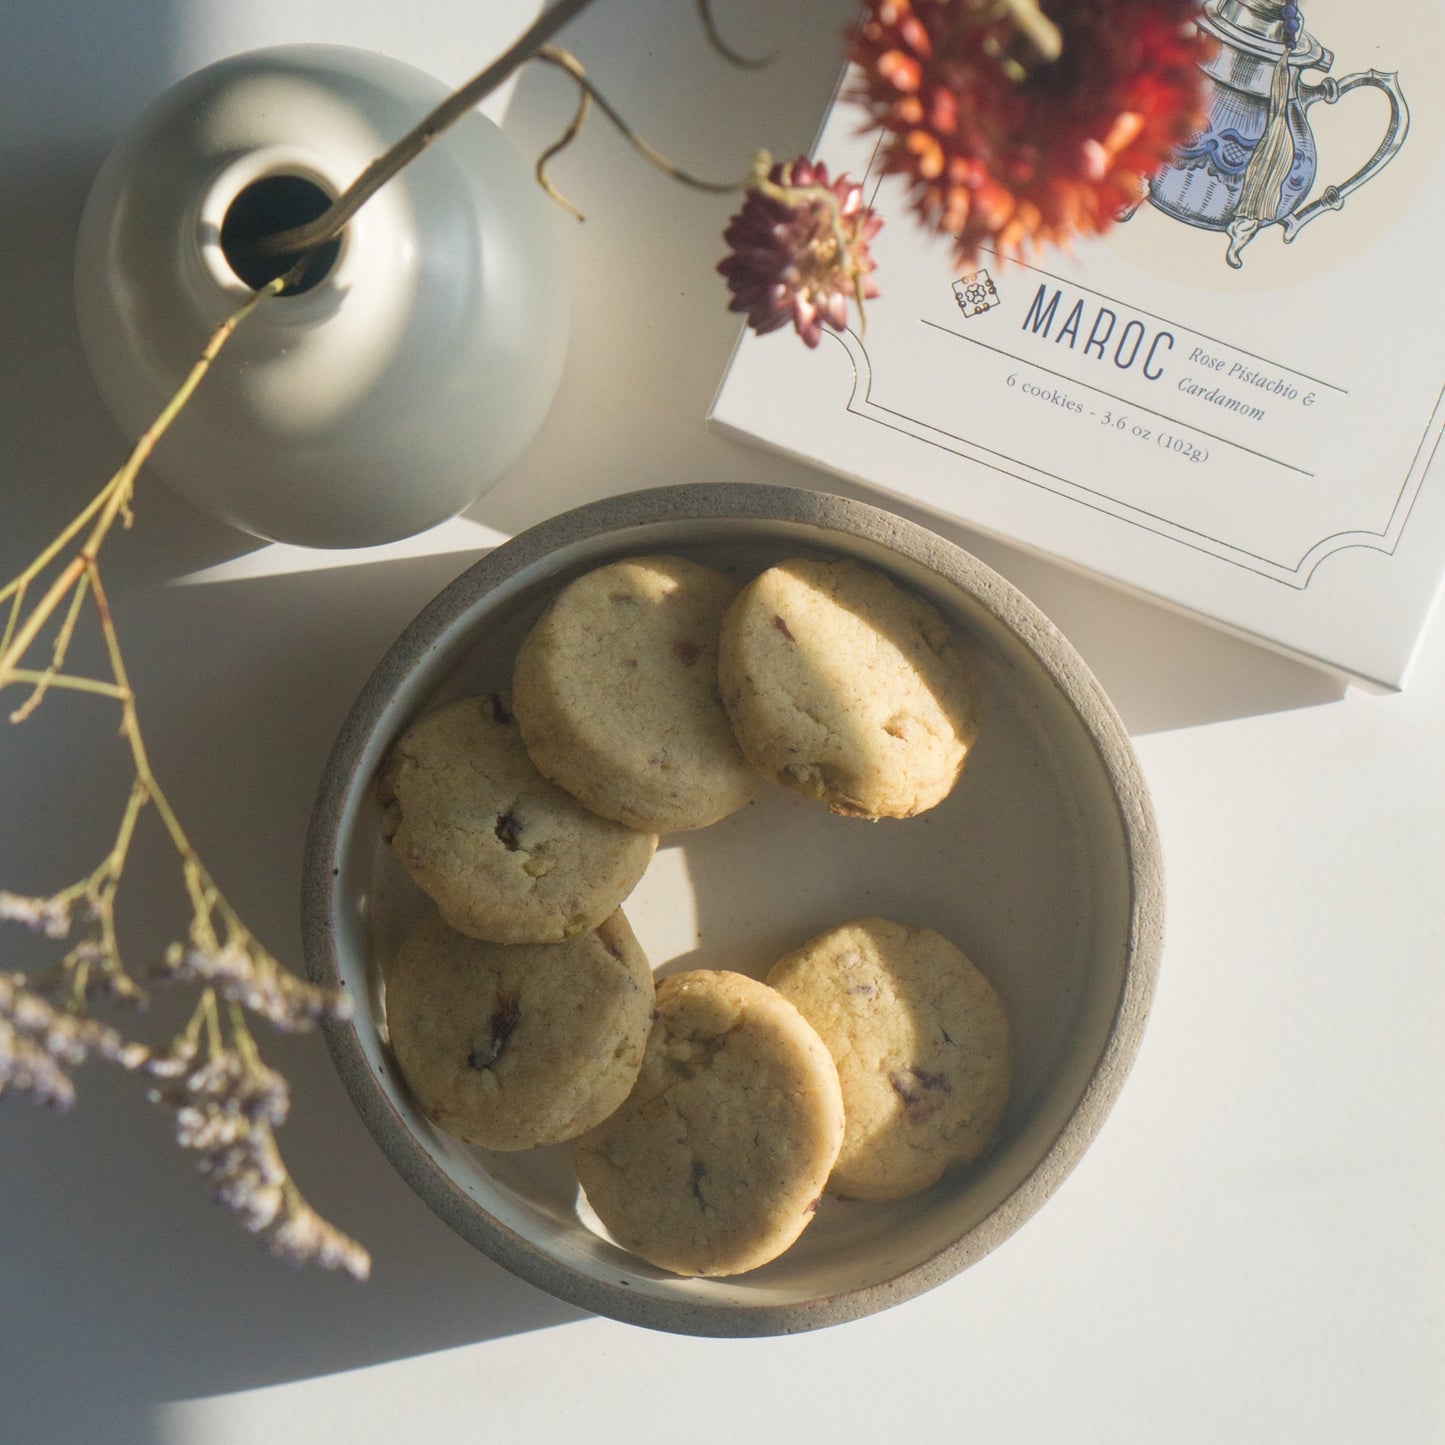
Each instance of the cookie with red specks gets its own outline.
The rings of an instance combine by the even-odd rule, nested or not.
[[[836,813],[867,818],[909,817],[939,803],[953,789],[978,731],[979,689],[971,651],[926,600],[901,589],[879,571],[851,560],[789,560],[769,569],[744,587],[724,618],[719,645],[719,685],[740,747],[756,769],[780,784],[820,800]]]
[[[623,1106],[572,1146],[578,1177],[594,1211],[620,1245],[662,1269],[687,1276],[722,1276],[755,1269],[783,1252],[810,1223],[843,1137],[844,1117],[836,1067],[817,1034],[788,1000],[756,980],[728,971],[696,971],[668,976],[657,986],[657,1015],[637,1083]]]
[[[717,689],[717,644],[722,619],[739,586],[723,573],[674,556],[641,556],[612,563],[579,577],[560,592],[524,641],[516,660],[513,681],[514,704],[526,745],[538,769],[598,814],[646,832],[669,833],[705,827],[746,805],[759,783],[734,738]]]
[[[569,1140],[598,1124],[627,1098],[641,1066],[652,1018],[654,987],[647,959],[620,910],[592,930],[561,943],[510,946],[481,942],[456,932],[435,912],[422,919],[384,970],[385,1010],[390,1046],[408,1085],[424,1113],[443,1130],[470,1143],[497,1150],[517,1150]]]
[[[825,931],[776,963],[767,981],[794,1004],[822,1038],[838,1067],[847,1121],[845,1138],[828,1186],[831,1193],[872,1200],[899,1199],[932,1185],[948,1168],[973,1161],[988,1149],[1002,1119],[1010,1093],[1011,1033],[1003,1002],[987,978],[956,946],[935,931],[870,916]]]
[[[455,702],[419,720],[394,746],[375,783],[382,833],[405,868],[453,928],[474,938],[509,944],[557,942],[596,927],[616,910],[639,880],[655,852],[657,837],[598,816],[538,772],[528,756],[507,697],[492,694]]]

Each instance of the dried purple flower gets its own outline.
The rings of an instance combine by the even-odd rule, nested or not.
[[[48,938],[55,939],[66,937],[71,927],[71,900],[62,897],[32,898],[0,890],[0,921],[7,920],[17,922]]]
[[[74,1086],[59,1060],[31,1038],[19,1033],[0,1013],[0,1094],[11,1088],[36,1102],[64,1111],[73,1105],[75,1095]]]
[[[92,1052],[129,1070],[144,1064],[148,1052],[142,1044],[126,1042],[116,1030],[87,1018],[62,1012],[27,987],[22,976],[0,974],[0,1094],[9,1088],[37,1102],[64,1110],[73,1104],[76,1091],[67,1071],[81,1065]]]
[[[211,1114],[217,1111],[231,1113],[244,1122],[261,1122],[277,1126],[285,1122],[289,1109],[289,1091],[284,1077],[255,1058],[245,1059],[238,1051],[224,1050],[213,1055],[206,1063],[194,1068],[175,1087],[152,1090],[152,1101],[172,1103],[179,1108],[181,1114]]]
[[[201,1174],[213,1183],[215,1201],[237,1213],[244,1228],[253,1233],[259,1233],[276,1223],[286,1203],[286,1186],[290,1180],[269,1128],[246,1129],[245,1136],[227,1146],[204,1153],[199,1166]]]
[[[164,1053],[152,1053],[145,1063],[144,1071],[154,1078],[167,1079],[178,1078],[192,1068],[199,1049],[197,1037],[192,1036],[178,1037]],[[154,1103],[160,1096],[158,1091],[152,1091],[151,1098]]]
[[[270,1252],[296,1266],[310,1261],[329,1269],[340,1268],[358,1280],[368,1277],[371,1262],[366,1250],[316,1214],[295,1189],[277,1147],[273,1130],[284,1122],[290,1106],[286,1079],[260,1062],[247,1036],[244,1048],[214,1050],[205,1063],[195,1066],[196,1046],[193,1037],[182,1036],[167,1054],[154,1057],[146,1066],[153,1076],[170,1082],[151,1091],[150,1099],[176,1108],[176,1142],[199,1153],[199,1171],[211,1184],[215,1201],[236,1213],[245,1229],[264,1238]]]
[[[326,1221],[297,1197],[269,1236],[268,1247],[273,1255],[295,1266],[311,1262],[328,1269],[340,1269],[356,1280],[365,1280],[370,1274],[370,1257],[365,1249]]]
[[[861,186],[845,174],[831,182],[825,164],[800,157],[789,165],[771,163],[765,153],[759,155],[742,210],[732,218],[723,238],[732,249],[716,268],[727,280],[733,296],[728,309],[746,314],[748,326],[761,335],[791,323],[809,347],[817,347],[825,324],[840,332],[846,328],[849,298],[859,303],[880,293],[870,274],[875,266],[868,245],[883,223],[863,202]]]
[[[344,992],[318,989],[285,970],[275,958],[250,939],[229,939],[223,944],[194,937],[189,945],[171,944],[157,973],[166,978],[179,981],[201,981],[214,986],[221,997],[267,1019],[277,1028],[288,1032],[310,1029],[319,1019],[349,1019],[353,1002]]]

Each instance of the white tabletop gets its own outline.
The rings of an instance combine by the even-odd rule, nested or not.
[[[945,1286],[885,1314],[804,1337],[724,1342],[665,1336],[583,1315],[511,1277],[450,1233],[394,1174],[355,1115],[317,1038],[264,1042],[293,1083],[293,1119],[280,1136],[304,1193],[375,1253],[369,1285],[275,1265],[216,1207],[133,1080],[90,1066],[70,1116],[0,1102],[0,1439],[21,1445],[585,1438],[1037,1442],[1430,1442],[1445,1439],[1445,989],[1440,902],[1445,866],[1445,626],[1430,633],[1408,692],[1377,698],[958,529],[941,527],[1020,585],[1071,637],[1112,695],[1135,739],[1160,818],[1169,877],[1169,939],[1143,1053],[1102,1135],[1053,1201],[998,1251]],[[156,765],[212,869],[262,937],[296,961],[298,876],[312,795],[339,723],[372,666],[415,611],[486,546],[574,503],[647,484],[729,478],[849,491],[796,464],[708,433],[703,418],[736,332],[714,264],[730,203],[681,190],[642,165],[597,120],[554,173],[589,219],[568,233],[576,294],[570,360],[559,399],[536,445],[468,518],[381,554],[328,556],[260,546],[143,485],[135,530],[112,543],[105,565]],[[149,98],[200,63],[259,44],[318,39],[384,50],[458,83],[526,22],[528,0],[402,6],[377,0],[47,1],[0,12],[0,577],[9,577],[109,474],[122,448],[82,365],[69,298],[69,251],[84,191],[108,143]],[[760,143],[782,156],[806,148],[834,78],[845,0],[716,0],[717,17],[740,47],[778,55],[766,72],[732,71],[707,49],[688,4],[602,0],[566,34],[606,93],[650,136],[699,173],[737,175]],[[93,868],[127,785],[111,714],[88,699],[54,697],[23,729],[0,728],[0,887],[44,892]],[[532,155],[564,128],[572,99],[557,75],[532,73],[488,108]],[[158,848],[126,884],[134,959],[164,945],[180,916]],[[29,940],[5,930],[6,967],[35,962]]]

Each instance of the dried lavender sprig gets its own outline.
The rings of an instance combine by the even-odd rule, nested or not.
[[[289,1109],[289,1094],[284,1078],[260,1062],[246,1034],[240,1035],[240,1048],[214,1049],[205,1063],[194,1067],[195,1035],[179,1040],[170,1053],[153,1061],[150,1072],[173,1082],[151,1091],[150,1098],[176,1108],[176,1141],[200,1154],[199,1171],[211,1184],[215,1200],[237,1214],[244,1228],[262,1237],[271,1253],[296,1266],[309,1262],[365,1280],[370,1271],[368,1251],[316,1214],[295,1189],[275,1142],[274,1128],[283,1122]]]
[[[71,1108],[75,1098],[74,1085],[59,1060],[32,1039],[18,1033],[4,1017],[0,1014],[0,1095],[9,1089],[36,1102],[63,1111]]]
[[[346,1020],[352,1016],[352,1000],[343,992],[322,989],[307,983],[283,968],[277,960],[248,937],[244,942],[233,938],[219,944],[195,937],[189,945],[171,944],[156,975],[173,980],[202,982],[214,986],[221,997],[265,1018],[282,1031],[305,1031],[322,1019]]]
[[[244,1228],[253,1233],[262,1233],[278,1221],[285,1204],[286,1172],[269,1134],[258,1131],[242,1144],[204,1154],[199,1167],[203,1176],[212,1181],[215,1200],[237,1214]]]
[[[159,1054],[82,1015],[92,991],[134,999],[140,992],[123,969],[114,937],[113,904],[136,820],[144,806],[153,806],[177,850],[193,907],[193,977],[208,980],[207,959],[220,951],[212,920],[218,914],[243,956],[231,959],[226,996],[252,1005],[283,1027],[303,1027],[321,1017],[346,1017],[350,1000],[309,988],[253,943],[206,873],[152,771],[96,557],[117,519],[131,523],[130,500],[138,471],[236,328],[254,307],[293,279],[283,274],[252,296],[213,333],[196,365],[111,481],[14,580],[0,588],[0,601],[12,603],[0,642],[0,691],[19,680],[37,687],[20,715],[29,714],[48,684],[73,683],[121,702],[121,730],[135,762],[135,781],[114,845],[95,874],[47,899],[0,892],[0,921],[16,921],[50,938],[67,937],[76,915],[99,923],[98,933],[83,938],[47,976],[47,991],[70,979],[72,1012],[62,1013],[21,976],[0,974],[0,1084],[64,1109],[76,1096],[68,1071],[93,1052],[167,1083],[190,1080],[191,1090],[176,1089],[177,1131],[185,1145],[197,1149],[218,1196],[254,1231],[269,1231],[272,1252],[299,1264],[307,1259],[365,1278],[370,1262],[365,1250],[316,1217],[296,1191],[275,1148],[272,1126],[290,1107],[283,1080],[261,1064],[237,1007],[232,1008],[239,1064],[196,1070],[199,1028],[206,1026],[213,1061],[222,1053],[216,1001],[219,988],[208,983],[189,1029]],[[85,594],[94,603],[114,682],[66,678],[60,672],[74,617]],[[18,665],[67,596],[72,600],[48,669],[39,674]],[[36,604],[25,609],[26,590],[88,529],[89,534]]]
[[[192,1068],[198,1052],[198,1039],[196,1030],[192,1029],[172,1042],[165,1052],[153,1052],[144,1065],[144,1072],[154,1078],[167,1079],[177,1078]],[[152,1102],[157,1101],[159,1095],[151,1095]]]
[[[51,940],[68,938],[77,920],[93,923],[96,927],[78,940],[58,963],[35,980],[33,990],[54,996],[67,980],[71,986],[73,1007],[96,996],[140,1008],[147,1003],[146,993],[125,970],[116,946],[112,923],[115,874],[109,859],[93,876],[48,897],[36,897],[0,890],[0,921],[16,922]]]
[[[0,920],[14,921],[47,938],[56,939],[67,937],[71,926],[71,913],[74,900],[63,895],[44,898],[31,897],[0,890]]]
[[[150,1094],[152,1101],[172,1104],[182,1113],[209,1115],[217,1111],[232,1113],[245,1123],[260,1122],[275,1126],[283,1124],[289,1111],[289,1089],[284,1077],[255,1058],[247,1059],[237,1050],[223,1050],[196,1067],[170,1087],[153,1089]]]
[[[273,1255],[295,1266],[312,1261],[327,1269],[340,1269],[356,1280],[365,1280],[370,1274],[370,1257],[365,1249],[326,1221],[297,1195],[269,1236],[268,1247]]]
[[[79,1066],[93,1053],[128,1070],[143,1066],[150,1053],[144,1045],[126,1040],[116,1029],[91,1019],[60,1011],[28,987],[22,975],[0,974],[0,1094],[9,1088],[34,1100],[62,1110],[71,1107],[76,1091],[67,1071]]]

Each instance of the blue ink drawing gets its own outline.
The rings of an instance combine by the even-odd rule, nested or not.
[[[1227,233],[1226,262],[1236,270],[1243,265],[1242,251],[1263,227],[1280,225],[1287,243],[1324,211],[1341,209],[1347,196],[1373,178],[1399,152],[1409,129],[1409,112],[1396,74],[1373,69],[1338,78],[1329,75],[1335,57],[1305,29],[1298,5],[1267,0],[1209,0],[1198,24],[1220,43],[1212,58],[1200,64],[1206,79],[1206,125],[1178,148],[1168,164],[1148,183],[1146,195],[1117,218],[1128,221],[1146,200],[1156,209],[1193,227]],[[1350,91],[1364,87],[1379,89],[1388,99],[1391,113],[1385,135],[1366,163],[1340,185],[1326,185],[1313,200],[1307,200],[1318,176],[1318,154],[1307,111],[1320,100],[1332,106]],[[1304,80],[1306,72],[1321,77],[1317,82]]]

